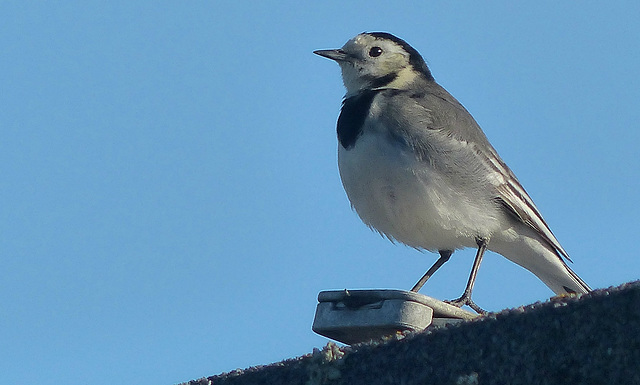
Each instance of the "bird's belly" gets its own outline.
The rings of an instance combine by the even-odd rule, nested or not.
[[[353,207],[364,223],[390,238],[414,247],[433,251],[447,249],[452,250],[465,247],[476,247],[476,237],[490,237],[490,233],[499,227],[499,221],[492,215],[495,208],[489,204],[485,207],[478,207],[478,199],[473,199],[451,187],[447,180],[429,167],[426,162],[419,161],[411,152],[404,150],[392,142],[384,140],[374,135],[364,135],[358,139],[357,145],[348,150],[339,146],[338,157],[339,169],[344,188]]]

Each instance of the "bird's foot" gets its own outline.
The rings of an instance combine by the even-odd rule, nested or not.
[[[465,305],[467,305],[468,306],[479,314],[484,315],[488,313],[488,312],[479,307],[478,305],[473,302],[470,296],[465,292],[460,298],[453,300],[445,301],[445,302],[457,307],[461,307]]]

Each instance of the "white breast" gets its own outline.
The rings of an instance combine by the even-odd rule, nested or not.
[[[355,146],[348,150],[339,146],[338,159],[340,173],[344,188],[352,205],[364,223],[372,227],[388,237],[414,247],[433,251],[447,249],[452,250],[465,247],[476,247],[475,239],[479,236],[489,238],[492,232],[499,228],[497,209],[488,202],[485,207],[479,207],[449,185],[445,179],[429,168],[427,163],[417,160],[409,150],[390,140],[383,132],[365,131],[358,139]]]

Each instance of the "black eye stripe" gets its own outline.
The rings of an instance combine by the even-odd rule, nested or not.
[[[383,51],[380,47],[376,46],[370,49],[369,54],[370,57],[376,57],[380,56],[383,52]]]

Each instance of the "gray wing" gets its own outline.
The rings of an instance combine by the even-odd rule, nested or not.
[[[451,177],[459,178],[458,185],[480,184],[484,187],[492,187],[495,201],[500,203],[510,214],[536,231],[542,239],[548,243],[560,258],[570,259],[533,202],[514,174],[499,156],[469,112],[452,96],[435,82],[421,85],[419,89],[403,91],[389,90],[381,97],[392,96],[386,101],[390,106],[389,111],[380,113],[383,119],[388,119],[390,124],[404,132],[396,138],[407,143],[422,160],[430,163],[432,167],[437,168],[444,172],[455,169],[456,173],[450,173]]]

